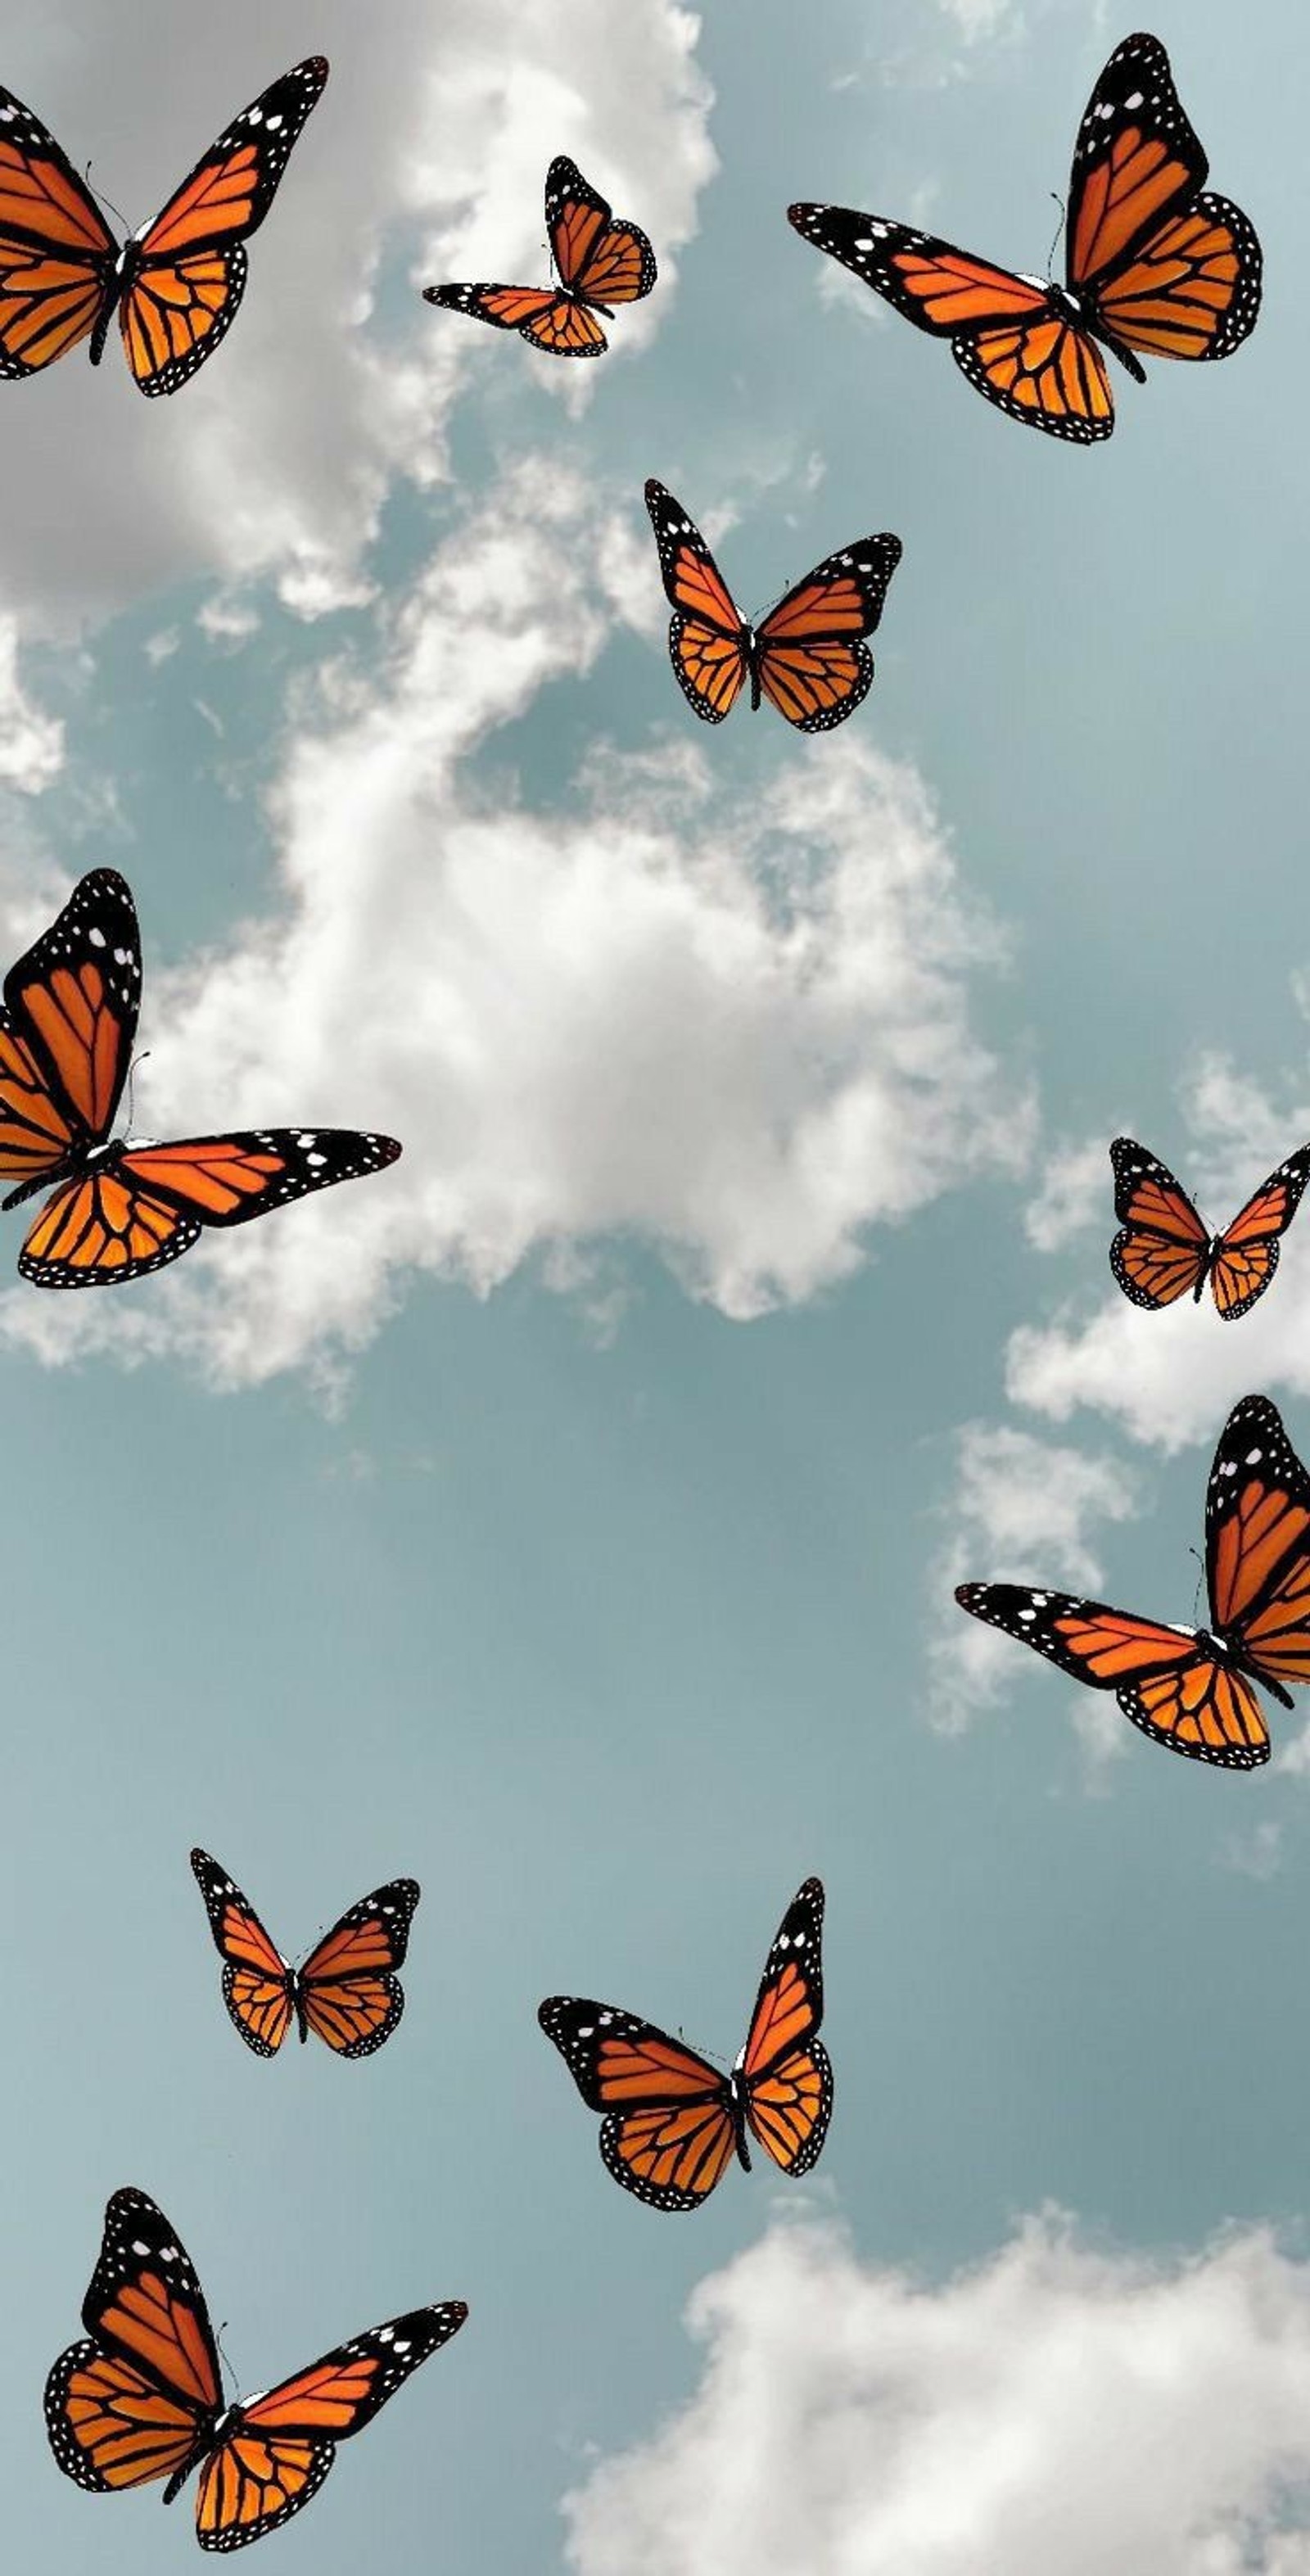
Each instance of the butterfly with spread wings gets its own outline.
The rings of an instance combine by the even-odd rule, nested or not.
[[[788,220],[804,239],[838,260],[925,332],[949,340],[957,364],[976,390],[1011,416],[1065,440],[1087,444],[1111,435],[1114,404],[1105,350],[1138,382],[1146,382],[1140,355],[1209,361],[1229,356],[1252,331],[1260,306],[1262,254],[1250,221],[1235,204],[1205,190],[1208,161],[1177,96],[1166,51],[1153,35],[1138,33],[1119,44],[1097,83],[1078,131],[1070,185],[1065,283],[1012,273],[906,224],[827,204],[801,203],[788,208]]]
[[[1210,1626],[1196,1630],[1159,1623],[1080,1597],[1008,1583],[966,1583],[954,1595],[962,1609],[1024,1642],[1090,1687],[1114,1691],[1125,1715],[1153,1740],[1182,1755],[1226,1768],[1248,1770],[1267,1762],[1271,1747],[1255,1683],[1286,1708],[1294,1706],[1287,1685],[1310,1683],[1310,1476],[1291,1447],[1276,1408],[1263,1396],[1248,1396],[1235,1407],[1223,1430],[1211,1469],[1204,1517]]]
[[[130,1063],[141,985],[140,936],[132,893],[117,871],[101,868],[82,877],[56,921],[5,976],[0,1014],[0,1178],[16,1184],[0,1204],[8,1211],[51,1183],[55,1188],[29,1229],[17,1264],[22,1277],[49,1290],[118,1284],[164,1266],[196,1244],[204,1227],[233,1227],[331,1184],[377,1172],[397,1160],[400,1144],[384,1135],[323,1128],[243,1131],[162,1143],[141,1139],[111,1140],[110,1132]]]
[[[863,538],[825,559],[753,628],[736,607],[702,534],[674,496],[653,477],[645,485],[646,503],[656,537],[665,592],[674,612],[669,631],[669,651],[675,675],[694,712],[706,722],[721,723],[749,680],[751,708],[758,709],[763,696],[802,733],[826,732],[844,721],[865,698],[874,676],[874,661],[862,639],[878,627],[888,586],[903,552],[900,540],[888,532]]]
[[[350,2060],[370,2055],[388,2039],[403,2015],[404,1995],[395,1972],[403,1963],[420,1890],[416,1881],[403,1877],[380,1887],[354,1905],[321,1939],[298,1970],[283,1959],[242,1891],[210,1855],[195,1847],[189,1859],[204,1898],[215,1945],[224,1962],[222,1989],[228,2014],[246,2045],[260,2057],[271,2057],[280,2048],[294,2019],[302,2044],[311,2029],[335,2051]]]
[[[590,358],[602,353],[609,344],[596,314],[612,320],[614,307],[644,299],[656,284],[657,270],[653,249],[645,234],[632,223],[615,221],[609,203],[591,187],[570,158],[560,154],[551,163],[546,177],[545,216],[557,286],[532,287],[498,284],[443,284],[423,289],[424,299],[438,307],[459,311],[499,329],[518,331],[533,347],[561,357]]]
[[[370,2422],[413,2372],[461,2328],[469,2311],[461,2299],[421,2307],[353,2337],[280,2384],[248,2400],[226,2404],[208,2309],[192,2263],[161,2209],[143,2192],[124,2188],[108,2201],[100,2256],[81,2311],[86,2337],[61,2353],[46,2382],[44,2409],[48,2438],[58,2466],[82,2488],[99,2494],[167,2479],[163,2501],[171,2504],[197,2467],[196,2533],[202,2549],[225,2551],[241,2548],[280,2527],[315,2495],[332,2466],[337,2445]]]
[[[818,2161],[834,2102],[831,2062],[817,2035],[823,2012],[821,1939],[825,1895],[819,1879],[809,1878],[791,1902],[770,1949],[745,2045],[727,2075],[685,2044],[647,2021],[595,2000],[556,1996],[541,2003],[538,2022],[561,2053],[587,2106],[605,2115],[599,2141],[602,2158],[614,2179],[649,2205],[669,2212],[698,2208],[720,2180],[734,2152],[749,2171],[748,2132],[787,2174],[806,2175]]]
[[[98,366],[116,310],[126,359],[138,388],[147,396],[173,394],[213,354],[235,317],[248,278],[245,245],[269,211],[291,151],[328,78],[328,61],[313,56],[292,67],[235,117],[157,217],[120,245],[110,233],[93,195],[41,120],[9,91],[0,87],[0,379],[26,378],[90,338],[90,363]]]
[[[1115,1212],[1122,1226],[1108,1254],[1115,1280],[1133,1304],[1155,1311],[1190,1293],[1199,1304],[1208,1279],[1220,1318],[1233,1321],[1246,1313],[1267,1288],[1279,1261],[1280,1238],[1290,1225],[1310,1176],[1310,1145],[1304,1146],[1278,1166],[1257,1189],[1222,1234],[1212,1235],[1171,1171],[1132,1138],[1119,1137],[1109,1147],[1115,1186]]]

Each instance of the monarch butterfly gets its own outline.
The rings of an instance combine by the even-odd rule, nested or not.
[[[0,1178],[18,1182],[0,1204],[8,1211],[52,1181],[56,1187],[30,1227],[17,1264],[21,1275],[42,1288],[67,1289],[121,1283],[162,1267],[190,1249],[206,1226],[235,1226],[330,1184],[375,1172],[394,1162],[402,1149],[391,1137],[345,1130],[267,1129],[162,1143],[141,1139],[107,1141],[128,1069],[137,1021],[141,978],[140,932],[131,891],[117,871],[99,868],[82,877],[55,923],[5,975],[0,1013]]]
[[[1133,1139],[1120,1137],[1109,1146],[1115,1185],[1115,1212],[1122,1224],[1109,1252],[1111,1269],[1124,1294],[1137,1305],[1154,1311],[1189,1293],[1199,1304],[1208,1278],[1219,1316],[1230,1321],[1244,1315],[1264,1292],[1278,1264],[1281,1236],[1291,1223],[1310,1175],[1310,1145],[1287,1158],[1258,1188],[1223,1233],[1212,1236],[1171,1171]]]
[[[697,715],[711,724],[723,721],[748,679],[753,710],[763,697],[805,734],[829,730],[845,720],[863,700],[874,678],[874,662],[862,638],[878,627],[887,589],[903,550],[899,538],[887,533],[863,538],[825,559],[753,628],[736,607],[703,536],[677,500],[654,478],[645,485],[646,503],[656,537],[665,592],[674,612],[669,631],[669,655],[681,688]]]
[[[516,330],[535,347],[561,357],[588,358],[600,354],[609,344],[595,314],[612,319],[614,306],[640,300],[650,293],[658,275],[653,249],[645,234],[633,224],[614,221],[609,203],[591,187],[571,159],[560,154],[549,165],[545,189],[545,215],[558,286],[528,287],[497,284],[443,284],[423,289],[424,299],[436,306],[459,311],[499,329]]]
[[[469,2311],[461,2299],[425,2306],[363,2331],[269,2391],[225,2406],[216,2347],[205,2299],[189,2257],[165,2215],[144,2192],[124,2188],[108,2200],[100,2256],[81,2311],[86,2337],[62,2352],[46,2379],[44,2410],[49,2444],[63,2473],[93,2493],[167,2480],[163,2501],[171,2504],[197,2466],[196,2532],[201,2548],[223,2552],[245,2546],[284,2524],[318,2492],[334,2461],[336,2445],[367,2425],[411,2374],[461,2328]]]
[[[1227,1768],[1248,1770],[1269,1760],[1270,1745],[1255,1681],[1287,1709],[1294,1705],[1285,1684],[1310,1682],[1310,1476],[1292,1449],[1276,1408],[1263,1396],[1248,1396],[1236,1406],[1223,1429],[1211,1469],[1204,1517],[1210,1627],[1196,1630],[1157,1623],[1080,1597],[1007,1583],[961,1585],[954,1596],[963,1609],[1026,1643],[1092,1688],[1114,1690],[1124,1714],[1149,1737],[1180,1754]]]
[[[128,365],[140,390],[149,397],[176,392],[214,351],[234,320],[248,278],[245,244],[267,215],[295,142],[329,78],[329,63],[316,55],[296,64],[237,115],[154,220],[118,245],[88,188],[41,120],[9,91],[0,87],[0,377],[17,380],[45,367],[90,336],[89,361],[98,366],[116,309]]]
[[[1239,207],[1205,190],[1208,161],[1178,99],[1166,51],[1154,36],[1138,32],[1119,45],[1100,76],[1079,128],[1070,183],[1065,283],[1012,273],[907,225],[832,205],[805,203],[790,206],[787,218],[803,238],[838,260],[926,332],[949,339],[956,362],[972,385],[1007,414],[1065,440],[1088,444],[1111,435],[1114,400],[1102,349],[1112,354],[1138,383],[1147,381],[1137,354],[1209,361],[1231,355],[1254,327],[1260,304],[1262,256],[1256,233]]]
[[[227,2012],[248,2048],[264,2058],[277,2053],[294,2018],[302,2044],[311,2028],[336,2052],[354,2060],[374,2053],[395,2030],[404,2009],[404,1993],[393,1971],[402,1966],[420,1890],[414,1879],[400,1878],[374,1890],[339,1919],[297,1971],[281,1957],[246,1897],[211,1855],[195,1847],[189,1860],[204,1897],[215,1945],[225,1963],[222,1984]]]
[[[734,2150],[743,2168],[749,2171],[748,2130],[786,2173],[802,2176],[815,2166],[824,2143],[834,2100],[830,2058],[817,2038],[823,2010],[821,1943],[825,1893],[817,1877],[803,1883],[783,1919],[768,1955],[745,2045],[730,2072],[724,2075],[697,2052],[652,2024],[599,2001],[560,1996],[548,1998],[539,2006],[538,2022],[563,2056],[586,2105],[605,2114],[599,2142],[602,2158],[614,2179],[649,2205],[669,2212],[698,2208],[721,2178]]]

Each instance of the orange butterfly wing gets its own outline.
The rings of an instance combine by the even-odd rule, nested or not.
[[[1023,277],[978,258],[943,239],[889,219],[831,205],[801,203],[788,208],[788,219],[803,238],[848,268],[922,330],[950,340],[956,363],[976,389],[1011,416],[1078,444],[1108,437],[1113,426],[1113,401],[1106,368],[1093,340],[1046,282]]]
[[[248,2047],[259,2056],[271,2057],[283,2043],[292,2017],[293,1976],[245,1896],[230,1877],[211,1856],[198,1847],[190,1853],[190,1863],[204,1898],[214,1943],[224,1963],[223,1994],[229,2016]]]
[[[1002,1583],[957,1586],[955,1597],[962,1609],[1023,1642],[1089,1687],[1114,1690],[1121,1710],[1141,1730],[1178,1753],[1224,1767],[1249,1769],[1269,1759],[1269,1741],[1257,1697],[1246,1679],[1215,1653],[1213,1642],[1194,1632],[1139,1618],[1105,1604],[1050,1590]]]
[[[49,2442],[60,2469],[89,2491],[104,2492],[166,2478],[179,2479],[203,2445],[208,2427],[222,2409],[221,2376],[206,2304],[190,2260],[163,2214],[144,2192],[116,2192],[107,2205],[100,2256],[82,2307],[87,2340],[70,2347],[55,2364],[45,2386],[45,2418]]]
[[[815,2165],[825,2142],[834,2096],[831,2062],[817,2035],[823,2013],[821,1941],[825,1899],[821,1882],[815,1877],[805,1881],[784,1916],[766,1962],[746,2044],[738,2064],[749,2127],[776,2163],[791,2175],[804,2175]]]
[[[4,1010],[0,1018],[0,1177],[19,1183],[3,1204],[13,1206],[62,1164],[108,1134],[125,1080],[137,1023],[141,976],[139,928],[130,889],[116,871],[98,868],[82,878],[52,926],[9,970],[4,979]]]
[[[290,69],[236,116],[147,229],[128,246],[129,268],[119,316],[125,355],[140,390],[150,397],[174,393],[216,349],[234,319],[248,277],[244,244],[265,219],[295,144],[327,81],[329,66],[323,57],[310,57]]]
[[[1244,213],[1222,197],[1204,194],[1208,160],[1178,98],[1167,53],[1155,37],[1137,33],[1118,46],[1102,73],[1079,128],[1070,187],[1067,275],[1071,292],[1090,300],[1094,320],[1118,350],[1185,359],[1216,359],[1230,354],[1252,330],[1260,305],[1262,257],[1258,240]]]
[[[391,2036],[404,2010],[404,1993],[394,1973],[406,1956],[410,1926],[421,1893],[416,1881],[403,1877],[383,1885],[350,1909],[317,1945],[296,1976],[297,1995],[307,2025],[335,2051],[351,2060],[370,2055]]]
[[[701,719],[717,724],[729,713],[749,673],[747,629],[700,531],[671,493],[652,477],[645,486],[645,500],[656,538],[665,593],[675,612],[669,630],[670,659],[684,694]]]
[[[1277,1409],[1263,1396],[1250,1396],[1235,1407],[1222,1433],[1211,1472],[1206,1511],[1207,1573],[1212,1616],[1220,1635],[1233,1643],[1275,1695],[1290,1707],[1287,1683],[1310,1683],[1310,1477],[1288,1440]]]
[[[889,583],[903,551],[898,537],[887,533],[863,538],[825,559],[762,620],[756,640],[761,691],[785,718],[805,734],[829,730],[849,717],[867,693],[874,676],[874,661],[861,639],[877,628]]]
[[[563,2056],[585,2103],[605,2115],[600,2135],[600,2154],[614,2179],[648,2205],[670,2212],[698,2208],[717,2184],[733,2155],[735,2134],[727,2079],[699,2054],[650,2023],[597,2000],[558,1996],[546,1999],[539,2008],[539,2024]]]
[[[1216,1305],[1223,1319],[1234,1320],[1245,1314],[1268,1285],[1279,1262],[1279,1239],[1292,1221],[1310,1175],[1310,1145],[1287,1158],[1252,1195],[1214,1247],[1211,1280]]]
[[[197,2500],[197,2538],[204,2549],[226,2551],[251,2543],[298,2512],[318,2490],[334,2461],[336,2444],[363,2429],[421,2364],[458,2332],[469,2313],[464,2301],[453,2300],[407,2313],[358,2335],[263,2395],[236,2409],[232,2428],[204,2464]]]
[[[87,188],[47,128],[12,92],[0,87],[0,379],[19,380],[54,362],[90,334],[113,300],[116,247]]]
[[[614,223],[610,204],[593,189],[570,158],[561,154],[552,161],[546,179],[545,210],[553,257],[562,285],[585,300],[605,307],[642,299],[651,292],[658,274],[650,240],[638,227],[626,222]]]
[[[599,354],[607,345],[603,331],[586,308],[556,290],[484,283],[444,285],[423,289],[424,299],[441,308],[459,311],[495,327],[515,331],[536,346],[556,355],[590,356]]]
[[[1111,1246],[1109,1258],[1114,1276],[1126,1296],[1137,1305],[1156,1310],[1187,1294],[1199,1296],[1209,1269],[1210,1237],[1196,1210],[1169,1169],[1133,1139],[1120,1136],[1109,1147],[1115,1186],[1115,1211],[1122,1229]]]
[[[236,1226],[326,1186],[373,1173],[396,1161],[401,1149],[393,1138],[347,1130],[270,1129],[173,1142],[115,1147],[101,1166],[73,1178],[47,1202],[31,1229],[19,1257],[19,1273],[44,1289],[68,1289],[120,1283],[161,1267],[193,1246],[203,1228]]]

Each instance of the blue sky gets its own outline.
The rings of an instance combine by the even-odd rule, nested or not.
[[[109,2191],[131,2181],[158,2196],[196,2258],[240,2388],[261,2387],[359,2326],[426,2298],[467,2297],[471,2323],[343,2458],[278,2563],[343,2576],[366,2555],[518,2576],[767,2576],[895,2564],[904,2576],[1301,2575],[1310,2567],[1304,1864],[1310,1746],[1299,1714],[1252,1779],[1177,1763],[952,1608],[958,1576],[1040,1574],[1188,1618],[1209,1453],[1230,1403],[1259,1387],[1310,1445],[1310,1221],[1247,1322],[1134,1313],[1110,1283],[1108,1139],[1126,1126],[1177,1165],[1218,1220],[1310,1129],[1300,687],[1306,347],[1291,285],[1302,228],[1305,38],[1284,0],[1155,16],[1219,186],[1248,208],[1267,246],[1265,313],[1233,363],[1124,381],[1110,445],[1079,454],[991,414],[937,350],[797,241],[784,206],[817,196],[923,221],[1020,268],[1043,266],[1083,100],[1126,23],[1078,0],[715,1],[700,20],[662,0],[313,7],[101,13],[21,5],[0,72],[138,223],[238,104],[311,49],[334,69],[266,229],[231,344],[174,403],[142,404],[116,358],[0,390],[11,506],[0,529],[0,930],[11,957],[94,863],[125,871],[146,935],[138,1128],[332,1118],[401,1135],[397,1170],[232,1237],[121,1296],[0,1291],[9,1617],[7,2441],[13,2535],[33,2576],[151,2576],[190,2553],[189,2504],[86,2499],[53,2470],[39,2420],[44,2370],[74,2330]],[[833,2132],[803,2191],[732,2173],[701,2216],[661,2220],[615,2190],[534,2008],[548,1991],[596,1991],[734,2055],[774,1923],[808,1871],[825,1879]],[[697,515],[747,607],[866,530],[902,536],[868,703],[839,735],[803,746],[766,713],[699,729],[674,687],[641,485],[654,473]],[[188,1850],[216,1852],[290,1951],[381,1878],[420,1879],[401,2031],[366,2064],[249,2058],[228,2026]],[[544,165],[564,149],[653,236],[662,281],[585,379],[421,303],[419,284],[539,263]]]

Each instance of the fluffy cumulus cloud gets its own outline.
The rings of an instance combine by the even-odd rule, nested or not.
[[[382,45],[375,14],[340,0],[269,13],[254,0],[199,14],[144,0],[125,17],[73,0],[57,41],[37,0],[22,0],[6,31],[30,103],[136,224],[151,214],[227,119],[299,53],[326,52],[333,76],[300,142],[273,214],[252,247],[250,289],[230,347],[175,401],[143,402],[112,345],[95,380],[80,352],[5,395],[9,486],[25,495],[0,528],[0,592],[29,632],[64,633],[184,578],[274,582],[287,606],[310,618],[367,595],[366,553],[395,482],[430,483],[445,473],[444,431],[453,398],[486,356],[476,329],[422,304],[418,283],[525,259],[541,273],[543,135],[574,155],[659,241],[666,289],[714,162],[707,134],[709,94],[696,60],[697,20],[670,0],[566,0],[389,1]],[[667,293],[627,320],[618,356],[657,328]],[[522,350],[521,365],[567,396],[566,371]]]
[[[1188,1299],[1147,1319],[1124,1298],[1108,1277],[1090,1309],[1085,1299],[1016,1329],[1007,1348],[1007,1390],[1016,1404],[1061,1424],[1087,1409],[1117,1422],[1131,1438],[1169,1451],[1214,1440],[1231,1405],[1244,1393],[1261,1389],[1277,1399],[1310,1395],[1310,1248],[1303,1215],[1284,1240],[1277,1285],[1235,1328],[1220,1321],[1207,1294],[1199,1309]],[[1179,1174],[1212,1224],[1223,1226],[1283,1154],[1310,1135],[1310,1105],[1293,1082],[1280,1105],[1222,1057],[1199,1062],[1180,1087],[1188,1140]],[[1036,1206],[1035,1241],[1052,1250],[1070,1238],[1083,1212],[1094,1166],[1090,1149],[1077,1149],[1056,1162]],[[1104,1181],[1101,1210],[1108,1217],[1110,1192]]]
[[[46,1298],[16,1291],[0,1307],[0,1331],[51,1358],[97,1348],[182,1351],[220,1379],[249,1380],[365,1339],[416,1271],[490,1289],[532,1254],[568,1254],[627,1233],[655,1242],[690,1292],[741,1318],[841,1279],[864,1258],[869,1228],[906,1217],[962,1175],[1011,1163],[1027,1144],[1027,1106],[970,1027],[969,981],[1000,943],[960,889],[952,855],[919,778],[850,734],[785,754],[767,798],[745,800],[714,786],[715,769],[677,720],[652,750],[624,757],[597,748],[564,811],[528,806],[493,737],[551,685],[584,672],[613,630],[616,610],[591,570],[611,549],[575,542],[597,510],[596,491],[527,459],[444,541],[387,621],[380,663],[327,660],[290,736],[270,815],[280,855],[277,909],[241,925],[224,946],[149,984],[135,1123],[159,1134],[296,1117],[385,1128],[405,1141],[399,1167],[197,1252],[142,1297]],[[489,782],[469,755],[498,760]]]
[[[685,2408],[625,2455],[599,2463],[565,2503],[568,2562],[579,2576],[793,2576],[799,2568],[846,2576],[893,2568],[899,2576],[1173,2576],[1310,2576],[1310,2266],[1287,2258],[1263,2231],[1234,2236],[1189,2259],[1160,2264],[1090,2249],[1057,2217],[1031,2219],[995,2257],[934,2287],[862,2263],[833,2227],[781,2226],[695,2293],[688,2323],[704,2354],[699,2387]]]
[[[953,1499],[946,1512],[947,1534],[930,1571],[929,1710],[940,1731],[959,1734],[981,1712],[1008,1698],[1023,1656],[1011,1640],[960,1610],[951,1596],[963,1580],[1038,1580],[1078,1591],[1096,1591],[1103,1573],[1090,1535],[1097,1522],[1122,1522],[1138,1509],[1136,1480],[1116,1460],[1035,1437],[1020,1428],[973,1423],[959,1433]],[[1071,1714],[1091,1756],[1112,1758],[1121,1751],[1125,1733],[1117,1709],[1071,1684]]]

